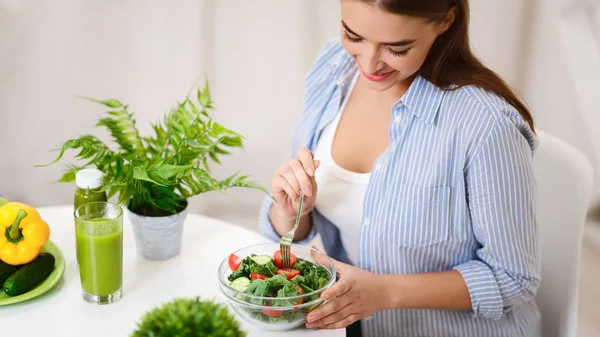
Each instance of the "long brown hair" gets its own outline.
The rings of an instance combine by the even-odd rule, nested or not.
[[[469,40],[469,0],[360,0],[378,6],[387,12],[406,15],[425,17],[438,22],[443,21],[450,9],[455,6],[455,19],[450,28],[436,39],[422,67],[419,71],[419,75],[441,88],[445,89],[454,86],[458,87],[469,85],[474,85],[497,94],[518,110],[523,119],[528,123],[532,130],[534,130],[534,124],[532,116],[529,110],[508,85],[499,75],[482,64],[471,50]]]

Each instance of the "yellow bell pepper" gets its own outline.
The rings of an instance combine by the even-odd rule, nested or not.
[[[20,265],[28,263],[35,259],[40,253],[43,247],[49,239],[50,235],[50,230],[49,226],[41,217],[35,208],[25,204],[17,202],[8,202],[0,207],[0,259],[6,263],[12,265]]]

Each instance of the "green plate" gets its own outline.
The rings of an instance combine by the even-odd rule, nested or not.
[[[55,258],[55,267],[52,273],[40,284],[35,288],[28,292],[17,296],[11,297],[5,294],[4,291],[0,291],[0,306],[8,305],[25,301],[32,299],[41,295],[52,289],[61,279],[65,270],[65,261],[62,253],[58,247],[51,241],[48,241],[42,250],[42,251],[51,253]]]

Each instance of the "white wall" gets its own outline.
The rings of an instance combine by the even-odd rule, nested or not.
[[[59,176],[63,163],[47,168],[32,169],[34,165],[52,160],[50,148],[59,142],[85,132],[95,132],[106,139],[106,135],[91,128],[99,111],[97,106],[75,98],[74,94],[119,98],[130,104],[137,116],[142,134],[148,131],[147,122],[158,119],[177,99],[181,99],[195,82],[208,74],[217,110],[213,112],[215,119],[246,136],[246,150],[225,159],[222,167],[213,167],[214,173],[221,178],[239,170],[268,187],[272,172],[287,156],[292,133],[300,113],[304,74],[322,44],[328,37],[338,34],[339,4],[337,0],[313,0],[291,1],[269,0],[242,1],[236,0],[135,0],[25,1],[11,0],[14,10],[0,8],[0,41],[3,51],[0,57],[0,144],[16,141],[13,146],[0,146],[0,193],[38,205],[71,203],[72,185],[50,183]],[[472,1],[472,44],[484,62],[505,77],[509,83],[524,91],[541,125],[554,129],[565,122],[545,111],[569,109],[564,101],[543,100],[551,92],[553,100],[562,87],[548,87],[547,79],[540,76],[552,67],[564,67],[558,56],[548,55],[552,37],[543,30],[546,20],[535,21],[534,36],[530,32],[532,2],[519,0]],[[207,214],[222,212],[256,212],[264,195],[257,191],[230,190],[240,203],[212,192],[193,200],[193,210]],[[571,131],[570,136],[581,136],[580,131]],[[586,141],[570,138],[580,145]]]
[[[528,0],[471,0],[471,44],[473,49],[485,64],[498,73],[512,86],[519,90],[522,80],[522,70],[523,46],[528,36],[525,30],[532,2]]]
[[[600,26],[593,27],[586,14],[594,14],[586,6],[578,7],[592,2],[584,1],[547,0],[539,2],[531,22],[529,43],[525,49],[525,60],[523,88],[539,128],[555,135],[576,147],[584,153],[592,163],[595,169],[595,186],[590,207],[596,207],[600,200],[600,113],[600,107],[597,103],[597,98],[600,91],[600,40],[593,40],[593,29],[597,29],[596,36],[600,33]],[[600,14],[600,2],[596,2],[596,14]]]
[[[101,107],[74,97],[78,94],[101,98],[118,98],[131,105],[132,111],[139,112],[138,124],[142,132],[149,131],[148,121],[154,121],[178,99],[183,97],[200,74],[200,67],[203,62],[200,46],[200,3],[196,1],[133,1],[105,0],[99,1],[40,0],[36,1],[13,1],[14,6],[0,11],[0,43],[3,47],[0,62],[0,143],[0,192],[10,197],[39,205],[71,202],[73,185],[51,183],[60,176],[63,164],[45,168],[33,168],[34,165],[49,162],[55,154],[48,151],[58,143],[84,133],[92,132],[107,139],[106,134],[92,129]]]

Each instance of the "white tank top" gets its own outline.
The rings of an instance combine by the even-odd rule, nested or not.
[[[315,177],[318,189],[315,207],[319,212],[339,229],[343,246],[352,264],[357,265],[360,226],[362,221],[363,201],[370,176],[370,173],[358,173],[347,170],[336,164],[332,156],[332,144],[342,114],[358,77],[358,72],[352,80],[351,88],[346,96],[335,119],[325,128],[315,150],[314,158],[322,161],[315,173]]]

